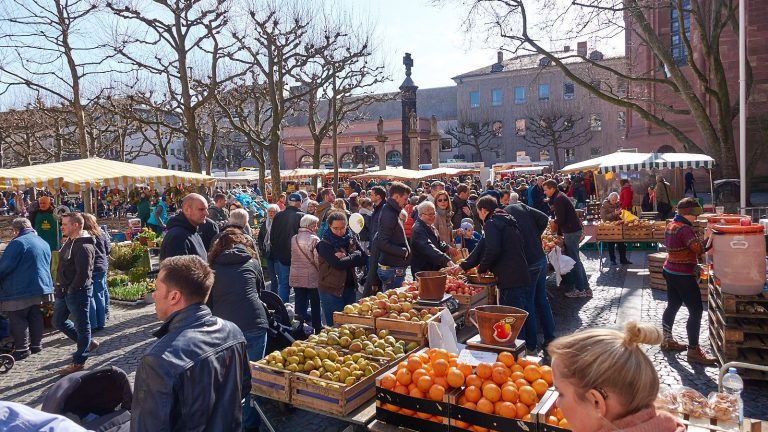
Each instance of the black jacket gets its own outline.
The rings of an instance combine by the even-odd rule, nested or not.
[[[106,273],[108,270],[108,257],[111,251],[111,244],[107,234],[104,231],[100,230],[100,235],[94,239],[94,246],[95,250],[93,272],[102,272]]]
[[[56,293],[60,295],[66,293],[73,292],[88,287],[92,285],[92,277],[95,253],[94,238],[83,231],[83,236],[73,239],[68,239],[59,251],[59,261],[57,269],[56,289]]]
[[[532,190],[530,192],[531,202],[528,203],[528,205],[546,214],[549,214],[549,207],[545,201],[546,197],[544,193],[543,187],[535,183],[532,187],[531,185]]]
[[[383,202],[376,206],[374,205],[373,215],[372,213],[371,218],[371,224],[372,234],[375,234],[378,230],[379,225],[383,207],[387,203]]]
[[[131,432],[190,431],[225,432],[242,430],[242,399],[250,390],[250,378],[246,344],[243,334],[235,324],[213,316],[207,305],[193,304],[171,315],[153,335],[159,339],[140,360],[135,377],[134,394],[131,412]]]
[[[301,219],[305,214],[295,207],[291,206],[287,206],[284,210],[278,213],[273,220],[270,236],[271,250],[271,258],[278,260],[284,265],[289,266],[291,262],[291,240],[298,232]]]
[[[316,244],[316,249],[320,257],[328,263],[333,268],[346,271],[346,277],[345,286],[338,291],[342,293],[344,288],[353,287],[357,287],[357,282],[355,272],[355,267],[364,266],[366,262],[366,256],[358,249],[352,250],[351,248],[341,249],[336,249],[332,244],[324,240],[322,240]],[[347,256],[339,259],[335,254],[338,250],[347,253]]]
[[[451,259],[446,253],[448,249],[448,245],[444,242],[440,241],[432,228],[428,226],[418,218],[413,226],[411,233],[411,250],[413,255],[411,269],[413,275],[421,271],[435,271],[447,266]]]
[[[267,329],[267,316],[259,296],[265,287],[263,273],[261,267],[243,246],[238,246],[220,253],[211,266],[215,273],[215,279],[207,303],[212,312],[216,316],[236,324],[244,334],[254,331]]]
[[[205,222],[198,227],[198,233],[202,241],[206,251],[209,251],[212,244],[214,240],[219,232],[219,225],[215,221],[211,219],[206,217]]]
[[[546,229],[549,222],[549,219],[547,215],[533,208],[521,203],[508,205],[504,210],[508,213],[517,221],[519,230],[524,242],[524,247],[526,259],[529,265],[534,265],[546,256],[542,247],[541,236]]]
[[[359,235],[360,241],[365,242],[370,242],[373,236],[374,231],[371,226],[372,222],[372,215],[360,213],[362,215],[364,222],[364,228],[360,231]]]
[[[478,273],[484,273],[490,270],[496,276],[498,288],[503,289],[523,287],[527,287],[530,282],[527,262],[525,256],[523,241],[517,222],[513,217],[501,209],[497,209],[493,214],[488,215],[484,225],[483,237],[468,258],[459,265],[465,270],[478,266]]]
[[[558,233],[572,233],[580,231],[583,229],[582,224],[576,213],[572,202],[566,195],[556,190],[555,193],[551,196],[549,201],[552,208],[552,212],[558,228]]]
[[[211,205],[208,210],[209,214],[209,218],[213,221],[218,225],[223,225],[228,221],[229,217],[227,210],[224,208],[219,208],[215,205]]]
[[[267,230],[266,225],[267,220],[265,217],[262,222],[258,233],[257,240],[259,252],[261,257],[267,259],[271,259],[271,256],[267,252],[265,243]]]
[[[397,267],[408,267],[410,259],[410,250],[402,222],[399,217],[402,210],[394,200],[390,198],[382,208],[376,236],[376,244],[379,255],[378,263],[381,265]]]
[[[207,252],[201,236],[197,233],[197,228],[190,223],[183,213],[179,213],[171,218],[167,224],[168,231],[165,235],[160,248],[160,259],[162,260],[169,257],[185,255],[197,255],[207,262]]]

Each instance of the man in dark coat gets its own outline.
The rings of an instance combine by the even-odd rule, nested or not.
[[[290,294],[289,278],[291,261],[291,239],[298,233],[301,219],[305,214],[299,210],[302,200],[301,194],[293,193],[288,197],[286,208],[275,216],[270,233],[271,255],[275,262],[275,268],[278,281],[278,294],[285,303],[289,302]]]
[[[217,238],[220,231],[220,225],[216,222],[210,218],[206,217],[204,222],[198,228],[198,232],[203,242],[206,251],[209,251],[214,240]]]
[[[380,186],[373,186],[370,191],[370,198],[373,204],[373,213],[370,218],[370,245],[368,263],[368,272],[366,278],[362,295],[366,297],[370,295],[381,286],[381,282],[378,276],[378,250],[375,239],[378,230],[381,211],[387,199],[387,194],[385,189]]]
[[[411,249],[413,256],[411,267],[411,271],[415,278],[416,273],[423,271],[436,271],[446,267],[452,267],[455,265],[448,254],[449,246],[448,244],[439,240],[437,230],[434,225],[436,218],[436,210],[434,204],[429,201],[425,201],[418,205],[418,220],[415,222],[411,232]]]
[[[411,189],[405,184],[398,182],[393,182],[390,188],[390,197],[382,208],[375,242],[378,252],[378,266],[377,273],[384,291],[395,288],[399,288],[403,283],[405,276],[405,271],[410,261],[410,250],[400,214],[408,200]]]
[[[214,197],[214,202],[209,208],[210,219],[220,227],[226,224],[229,218],[228,210],[225,208],[226,204],[226,196],[222,193],[217,193]]]
[[[535,183],[529,190],[529,194],[530,198],[527,203],[532,207],[548,215],[550,211],[549,206],[545,201],[546,196],[544,192],[543,186],[545,178],[541,176],[536,179]]]
[[[182,212],[173,217],[168,221],[167,226],[168,230],[164,237],[160,250],[160,259],[163,260],[172,256],[189,255],[195,255],[200,256],[203,260],[207,259],[207,252],[203,241],[201,237],[198,233],[198,227],[205,222],[208,212],[207,202],[203,196],[195,193],[191,193],[184,198],[182,202]]]

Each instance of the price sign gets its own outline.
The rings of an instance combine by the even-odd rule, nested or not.
[[[491,364],[495,362],[497,357],[497,353],[491,352],[463,349],[460,353],[456,363],[464,364],[468,364],[472,366],[475,366],[481,363],[487,363]]]

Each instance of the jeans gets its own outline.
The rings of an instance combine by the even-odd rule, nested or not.
[[[275,260],[275,266],[276,276],[278,280],[278,294],[281,299],[284,303],[288,303],[290,299],[290,292],[291,288],[289,284],[290,265],[285,265],[278,260]]]
[[[263,358],[265,353],[267,338],[266,330],[256,330],[245,334],[247,354],[249,361],[254,362]],[[250,388],[245,398],[243,412],[243,429],[255,429],[259,427],[261,420],[256,410],[252,405]],[[250,367],[244,371],[247,375],[250,383]]]
[[[38,305],[34,305],[20,310],[7,312],[10,322],[10,332],[14,342],[15,350],[21,352],[27,351],[31,348],[38,352],[42,347],[42,340],[44,324],[42,309]]]
[[[267,271],[267,275],[270,281],[270,286],[269,290],[275,293],[279,292],[278,291],[278,281],[276,271],[276,260],[266,259],[267,266],[266,267]]]
[[[555,338],[554,331],[555,325],[553,315],[546,291],[546,279],[548,267],[548,261],[545,255],[538,263],[529,267],[529,273],[531,281],[531,285],[528,292],[529,315],[524,329],[527,348],[531,350],[538,350],[538,324],[541,320],[541,325],[544,336],[545,345]]]
[[[78,364],[84,364],[89,355],[89,346],[91,342],[91,331],[89,319],[89,308],[93,292],[93,286],[89,286],[75,291],[66,293],[63,297],[56,297],[54,305],[54,314],[53,319],[55,328],[59,330],[69,338],[77,343],[77,349],[73,356],[73,363]],[[74,317],[74,322],[68,319],[70,314]]]
[[[329,293],[320,292],[320,299],[322,306],[323,313],[326,326],[333,326],[333,312],[342,312],[345,305],[353,304],[356,300],[356,288],[351,286],[344,288],[341,298]]]
[[[670,338],[672,337],[672,330],[676,315],[683,303],[688,310],[689,314],[688,320],[686,326],[689,347],[698,347],[701,319],[703,312],[703,307],[698,284],[695,275],[682,275],[672,274],[664,271],[663,275],[666,281],[667,286],[668,304],[663,313],[662,320],[664,336]]]
[[[571,272],[574,272],[574,282],[576,290],[583,291],[588,288],[588,279],[583,265],[580,258],[579,244],[582,236],[582,231],[580,230],[575,232],[563,234],[565,247],[565,254],[576,262]]]
[[[626,243],[622,242],[606,242],[604,246],[607,246],[609,257],[611,262],[616,262],[615,249],[618,248],[620,259],[621,262],[627,261],[626,254],[627,250]]]
[[[381,282],[381,291],[386,291],[392,289],[400,288],[405,278],[405,267],[390,267],[387,269],[382,269],[380,265],[377,270],[377,274]]]
[[[92,329],[101,329],[105,327],[108,301],[108,294],[106,286],[106,272],[94,272],[92,276],[93,284],[93,295],[90,302],[89,313],[89,319]]]
[[[295,309],[296,315],[305,322],[310,321],[307,310],[308,310],[308,304],[311,305],[311,322],[315,333],[319,333],[322,327],[321,316],[320,298],[318,288],[308,288],[294,287],[295,297]]]
[[[499,299],[499,305],[510,306],[518,308],[527,311],[531,309],[528,305],[529,287],[523,287],[503,288],[499,287],[498,291]]]

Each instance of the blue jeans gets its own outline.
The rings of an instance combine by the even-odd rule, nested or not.
[[[276,273],[276,260],[266,259],[267,267],[267,275],[270,281],[270,286],[269,290],[275,293],[279,292],[278,291],[278,281]]]
[[[575,288],[579,291],[585,291],[588,287],[588,279],[584,268],[580,258],[579,245],[582,234],[581,230],[571,233],[564,233],[565,255],[571,258],[575,261],[575,265],[571,271],[573,272]]]
[[[524,328],[525,332],[526,345],[529,350],[538,350],[538,324],[540,319],[545,343],[546,344],[555,338],[554,331],[555,325],[553,315],[546,291],[546,279],[548,267],[548,261],[545,255],[539,262],[529,267],[529,273],[531,281],[531,285],[528,292],[529,315]]]
[[[529,287],[500,288],[498,289],[499,297],[499,304],[502,305],[515,307],[527,311],[531,308],[528,307],[528,295]]]
[[[267,338],[266,330],[256,330],[245,334],[247,354],[249,361],[254,362],[263,358],[265,353]],[[243,413],[243,425],[244,429],[257,429],[262,422],[255,408],[251,406],[251,393],[249,388],[248,393],[245,398]],[[245,372],[249,378],[248,381],[250,384],[250,367]]]
[[[381,291],[386,291],[392,289],[400,288],[405,278],[405,267],[390,267],[387,269],[382,269],[380,265],[376,272],[381,282]]]
[[[313,328],[315,333],[319,333],[322,328],[320,298],[318,288],[310,288],[294,287],[295,299],[295,310],[297,317],[298,317],[305,322],[311,322]],[[311,319],[308,315],[308,305],[311,305]]]
[[[108,294],[106,286],[106,272],[94,272],[92,276],[93,286],[93,295],[90,302],[89,313],[89,319],[92,329],[101,329],[105,327],[106,316],[108,303]]]
[[[89,346],[91,342],[91,331],[89,319],[89,308],[93,292],[93,286],[88,286],[55,299],[53,320],[54,326],[69,338],[77,343],[77,349],[73,356],[73,363],[78,364],[84,364],[89,356]],[[68,319],[70,314],[74,317],[74,322]]]
[[[284,303],[288,303],[290,298],[290,292],[291,288],[289,285],[289,279],[290,267],[289,265],[285,265],[278,260],[275,260],[275,266],[276,276],[278,280],[278,294],[281,299]]]
[[[345,305],[353,304],[356,300],[356,288],[352,286],[344,288],[341,298],[329,293],[320,292],[320,300],[322,305],[322,309],[326,326],[333,326],[333,312],[342,312]]]

